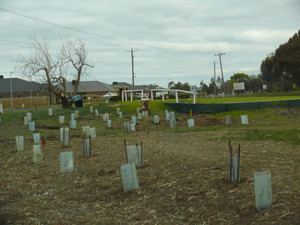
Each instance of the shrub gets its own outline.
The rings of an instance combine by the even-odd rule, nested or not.
[[[110,99],[111,102],[117,102],[122,100],[121,96],[112,96]]]
[[[187,99],[191,98],[191,95],[187,93],[183,93],[185,94],[179,94],[178,98],[179,97],[180,98]]]

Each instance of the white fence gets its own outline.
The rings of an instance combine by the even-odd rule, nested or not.
[[[197,102],[196,101],[196,93],[194,92],[182,90],[174,89],[152,89],[154,90],[150,90],[151,94],[151,100],[153,100],[153,92],[175,92],[176,103],[178,103],[178,92],[193,94],[193,103]],[[123,90],[122,93],[122,101],[127,101],[128,99],[128,93],[130,96],[130,101],[133,101],[133,93],[136,92],[141,92],[141,99],[144,99],[144,91],[143,89],[139,89],[137,90]],[[162,95],[162,99],[164,102],[165,98],[165,96],[163,93]]]

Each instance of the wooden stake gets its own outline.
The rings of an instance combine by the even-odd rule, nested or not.
[[[126,159],[126,163],[128,163],[128,159],[126,145],[126,139],[124,137],[124,141],[125,151]]]
[[[141,144],[141,158],[142,162],[141,165],[145,164],[144,163],[143,156],[143,150],[142,141]]]
[[[229,144],[230,161],[230,180],[229,178],[231,184],[232,182],[232,167],[233,169],[232,160],[232,147],[231,142],[230,140],[228,144]]]
[[[139,164],[141,165],[140,157],[139,157],[138,144],[136,142],[136,150]]]
[[[238,161],[237,176],[237,183],[241,182],[239,181],[240,177],[240,173],[239,175],[240,171],[240,145],[239,143],[238,152]]]
[[[91,158],[91,135],[89,135],[89,155]]]
[[[85,133],[84,131],[83,138],[83,156],[85,156],[85,148],[84,143],[85,137]]]
[[[63,128],[63,139],[62,144],[64,148],[65,144],[64,146],[65,140],[65,125]]]

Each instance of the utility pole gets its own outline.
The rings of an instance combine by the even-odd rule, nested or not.
[[[10,87],[11,101],[11,109],[13,109],[13,99],[12,86],[12,80],[11,76],[13,72],[10,72]]]
[[[216,96],[216,71],[215,60],[214,63],[214,96]]]
[[[132,71],[132,90],[134,90],[134,85],[135,87],[134,80],[135,76],[134,69],[134,54],[133,53],[139,50],[137,49],[135,50],[131,48],[131,50],[129,51],[130,50],[125,50],[126,52],[131,52],[131,57]]]
[[[220,67],[221,71],[222,78],[223,88],[224,94],[226,94],[225,84],[224,79],[222,65],[221,56],[226,54],[224,53],[219,53],[214,55],[215,56],[219,56]]]

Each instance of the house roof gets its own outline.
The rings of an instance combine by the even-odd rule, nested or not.
[[[86,92],[103,91],[116,91],[116,90],[113,86],[102,82],[96,81],[80,81],[77,92]],[[68,93],[74,92],[74,84],[73,86],[72,82],[67,82],[66,85],[66,89]],[[58,85],[58,88],[62,89],[62,85]]]
[[[158,85],[153,84],[153,85],[151,84],[149,85],[135,85],[134,88],[137,89],[145,89],[143,90],[147,89],[149,90],[158,89],[165,89],[163,88]],[[132,84],[131,84],[124,82],[114,82],[113,81],[112,86],[120,88],[118,87],[127,87],[131,89],[132,88]]]
[[[18,78],[1,78],[0,81],[0,93],[10,93],[11,89],[10,88],[10,80],[12,83],[12,92],[15,93],[21,93],[33,91],[38,91],[42,88],[42,84],[40,84],[36,82],[28,81]]]
[[[126,87],[131,88],[132,86],[132,85],[126,82],[113,82],[112,85],[113,87],[117,87],[120,88],[118,87],[122,88]]]
[[[158,85],[154,85],[150,84],[151,85],[135,85],[135,88],[138,89],[145,89],[143,90],[147,89],[149,90],[158,89],[165,89],[163,88]]]

